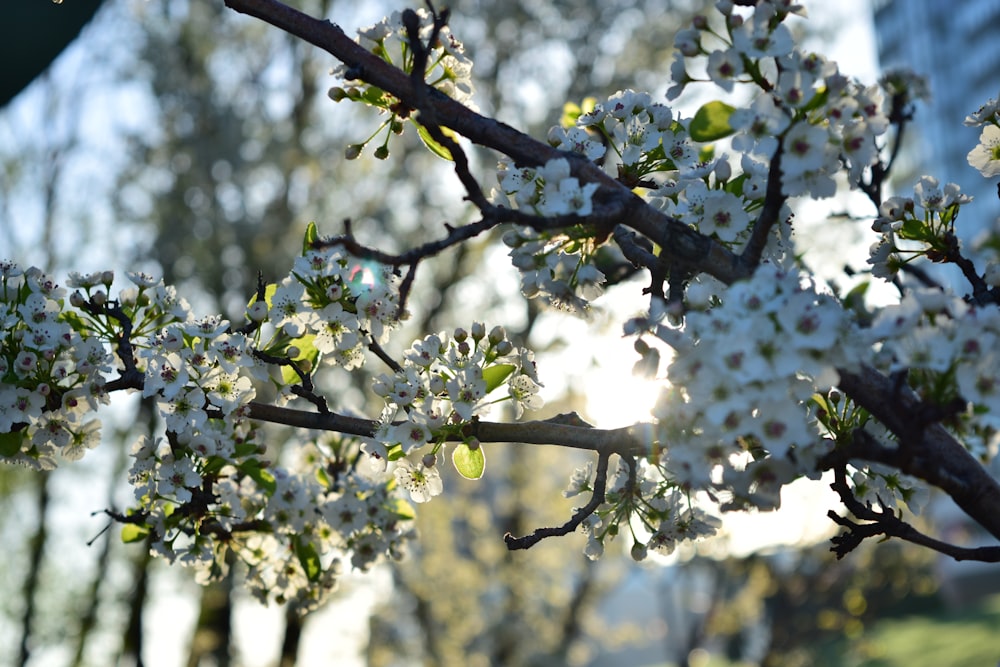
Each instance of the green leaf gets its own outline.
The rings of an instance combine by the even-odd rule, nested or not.
[[[328,473],[324,467],[317,467],[315,474],[316,479],[325,489],[329,489],[333,487],[333,482],[330,477]]]
[[[714,141],[733,134],[734,130],[729,124],[729,119],[735,108],[721,101],[713,101],[705,104],[697,111],[689,126],[689,132],[692,139],[702,142],[709,141]]]
[[[453,451],[452,459],[456,470],[465,478],[472,480],[480,479],[484,473],[485,461],[483,450],[481,446],[472,449],[465,443],[459,443]]]
[[[234,448],[234,458],[243,458],[256,452],[258,445],[253,442],[242,442],[236,444]]]
[[[413,506],[408,502],[401,498],[395,497],[388,502],[385,507],[388,511],[394,514],[401,520],[413,520],[416,516]]]
[[[316,224],[314,221],[310,221],[307,226],[303,242],[303,248],[302,252],[303,256],[310,250],[311,250],[318,239],[318,232]]]
[[[150,532],[148,526],[137,524],[125,524],[121,530],[121,538],[123,543],[134,543],[144,540]]]
[[[483,369],[483,378],[486,383],[486,392],[488,393],[499,387],[510,374],[515,370],[516,366],[512,364],[496,364]]]
[[[276,293],[277,287],[277,283],[270,283],[265,286],[265,302],[269,310],[272,306],[273,295]],[[257,302],[257,295],[255,294],[248,303],[248,308]]]
[[[829,89],[824,85],[809,101],[803,108],[802,106],[803,111],[808,112],[818,109],[825,105],[829,97]]]
[[[0,456],[9,457],[15,456],[22,449],[22,444],[26,438],[27,432],[27,428],[22,430],[5,433],[0,433]]]
[[[742,196],[743,192],[743,187],[747,178],[747,174],[743,173],[733,178],[727,182],[724,187],[725,191],[729,192],[738,196]]]
[[[322,573],[322,566],[318,552],[313,544],[297,538],[294,543],[294,551],[309,581],[314,582],[318,581]]]
[[[299,348],[300,353],[293,360],[297,362],[308,361],[312,368],[315,368],[319,357],[319,351],[315,346],[315,334],[307,334],[294,340],[294,345]],[[296,384],[302,381],[298,374],[291,366],[286,365],[281,367],[282,379],[286,385]]]
[[[414,125],[417,127],[418,135],[425,145],[431,152],[448,161],[454,161],[454,160],[449,150],[435,140],[433,138],[425,127],[413,120]],[[456,141],[458,135],[446,128],[440,127],[441,131],[447,136]]]
[[[904,221],[897,234],[902,238],[910,240],[923,240],[927,239],[928,235],[927,225],[921,220],[913,218]]]
[[[568,102],[564,104],[563,111],[560,121],[560,126],[568,129],[576,125],[578,119],[581,115],[592,112],[595,107],[597,101],[595,97],[586,97],[579,106],[574,102]]]
[[[383,98],[384,92],[382,89],[375,86],[370,86],[362,93],[361,98],[362,100],[374,106],[383,106]]]
[[[239,469],[253,480],[271,496],[276,490],[276,482],[274,477],[269,471],[262,467],[260,461],[256,459],[250,459],[240,464]]]

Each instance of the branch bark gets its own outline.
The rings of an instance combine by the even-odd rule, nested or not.
[[[926,420],[929,409],[907,386],[901,385],[870,367],[864,367],[857,373],[841,370],[839,387],[899,437],[899,447],[892,448],[856,441],[847,451],[849,457],[890,465],[905,473],[940,488],[953,498],[960,508],[996,538],[1000,540],[1000,485],[981,463],[974,458],[962,444],[939,423]]]

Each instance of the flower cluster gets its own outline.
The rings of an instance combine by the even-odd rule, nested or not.
[[[459,440],[453,456],[457,470],[466,477],[481,477],[484,460],[480,445],[464,428],[496,403],[510,402],[519,417],[524,408],[534,409],[541,406],[540,388],[532,353],[511,343],[502,327],[495,327],[487,333],[484,324],[476,322],[469,330],[457,329],[450,336],[443,332],[425,337],[406,351],[404,364],[392,375],[381,375],[374,380],[374,391],[387,402],[377,437],[365,448],[378,462],[396,461],[395,477],[416,502],[423,502],[442,491],[440,474],[436,466],[438,454],[447,440]],[[493,391],[506,388],[504,395],[494,396]]]
[[[274,328],[273,336],[267,342],[258,331],[257,338],[259,347],[267,354],[285,354],[289,359],[301,361],[300,370],[308,373],[316,363],[340,366],[350,371],[364,363],[363,350],[369,342],[368,336],[378,342],[384,342],[390,331],[398,325],[398,278],[389,267],[359,260],[334,247],[309,248],[296,260],[291,273],[276,286],[268,290],[265,300],[251,303],[248,314],[251,320],[269,322]],[[286,383],[295,382],[295,372],[285,371]]]
[[[686,85],[697,80],[688,73],[693,60],[707,60],[707,78],[728,92],[735,83],[751,83],[762,91],[747,108],[733,111],[726,120],[735,134],[732,147],[770,161],[781,141],[782,191],[788,196],[832,197],[836,191],[834,176],[843,164],[855,186],[877,157],[876,138],[889,128],[882,93],[877,86],[862,86],[840,74],[835,64],[815,53],[802,53],[795,48],[789,29],[783,22],[790,13],[801,13],[801,7],[790,2],[761,2],[747,18],[734,12],[733,3],[718,3],[725,21],[722,33],[712,28],[706,18],[697,22],[694,28],[680,32],[676,39],[676,57],[672,72],[676,85],[667,93],[670,99],[680,94]]]
[[[671,480],[671,475],[661,462],[641,459],[632,463],[621,462],[606,487],[605,500],[596,511],[581,523],[580,530],[588,537],[584,552],[592,561],[602,556],[607,542],[611,541],[625,529],[629,529],[633,542],[631,554],[636,561],[645,560],[650,550],[665,556],[671,554],[679,543],[714,535],[721,524],[720,520],[692,501],[692,496]],[[594,468],[592,463],[575,471],[564,495],[570,497],[593,491]]]
[[[424,76],[426,82],[441,92],[471,108],[476,108],[472,100],[474,88],[471,78],[472,63],[464,53],[464,46],[450,31],[449,26],[442,26],[435,43],[430,45]],[[374,152],[376,158],[385,159],[389,154],[388,143],[392,136],[403,132],[403,120],[409,116],[409,112],[396,97],[381,89],[359,80],[351,68],[341,64],[332,69],[332,73],[351,83],[347,88],[335,87],[329,91],[330,98],[338,102],[345,99],[370,105],[389,113],[390,117],[366,141],[348,146],[347,159],[357,158],[367,144],[385,130],[384,139]],[[411,43],[405,26],[403,13],[396,11],[376,24],[358,31],[358,44],[409,74],[414,68],[414,47]],[[419,36],[424,44],[430,39],[433,28],[433,15],[425,9],[419,9],[414,12],[419,22]],[[421,138],[438,153],[429,136],[421,132]],[[420,119],[409,118],[418,124]]]
[[[69,286],[76,289],[67,299],[67,290],[35,267],[23,271],[11,261],[1,260],[0,267],[0,381],[0,458],[47,470],[56,466],[56,452],[69,461],[78,459],[100,441],[100,420],[88,418],[102,404],[107,404],[106,377],[113,369],[109,343],[120,340],[126,323],[130,333],[141,335],[186,314],[186,305],[172,289],[137,272],[127,275],[135,287],[121,290],[117,301],[107,295],[114,278],[112,271],[70,275]]]
[[[658,423],[655,439],[664,447],[664,466],[675,483],[688,490],[723,491],[730,495],[729,510],[746,506],[775,507],[778,502],[777,489],[792,479],[813,472],[816,459],[826,451],[809,405],[814,394],[828,390],[838,381],[837,368],[852,368],[865,351],[851,343],[857,332],[844,308],[833,296],[821,292],[803,275],[764,263],[749,280],[739,282],[701,303],[708,308],[688,311],[682,328],[656,322],[657,317],[635,320],[625,327],[627,333],[651,333],[674,348],[676,355],[666,371],[671,382],[653,411]]]
[[[510,254],[513,264],[521,273],[522,294],[529,298],[542,297],[558,308],[572,312],[587,313],[591,302],[603,293],[604,274],[593,264],[593,258],[597,250],[591,236],[592,232],[587,226],[575,229],[563,230],[559,233],[537,232],[528,228],[513,229],[504,234],[503,241],[511,249]]]
[[[1000,310],[994,305],[973,306],[957,296],[937,289],[918,289],[907,293],[898,304],[888,306],[880,311],[865,334],[869,342],[877,351],[875,362],[888,372],[906,371],[908,378],[927,402],[945,406],[959,397],[971,408],[949,426],[962,432],[964,442],[982,459],[989,459],[996,455],[996,432],[1000,425],[995,416],[1000,409],[1000,358],[996,350],[1000,335]]]
[[[973,200],[970,196],[962,194],[958,185],[949,183],[942,187],[937,179],[924,175],[915,186],[913,198],[896,196],[886,200],[879,206],[879,215],[873,223],[873,230],[881,234],[881,239],[870,246],[868,263],[872,266],[873,275],[886,279],[892,279],[903,265],[919,257],[925,257],[933,261],[945,261],[951,259],[958,248],[954,228],[961,207]]]
[[[301,612],[317,607],[336,586],[345,561],[365,571],[384,555],[399,557],[413,511],[393,496],[384,480],[373,478],[351,466],[360,452],[356,442],[334,438],[313,443],[287,442],[289,466],[273,465],[261,457],[260,434],[245,420],[231,420],[227,425],[211,419],[199,433],[169,434],[166,440],[141,439],[134,448],[130,479],[136,490],[137,505],[132,516],[142,518],[141,523],[127,525],[124,534],[127,541],[149,538],[154,553],[195,570],[201,582],[218,579],[227,573],[230,553],[247,568],[247,582],[251,592],[263,602],[293,602]]]

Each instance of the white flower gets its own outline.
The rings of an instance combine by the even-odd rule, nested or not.
[[[976,126],[983,125],[994,120],[1000,108],[999,98],[991,98],[975,112],[966,117],[964,124],[967,126]]]
[[[793,177],[805,172],[822,168],[827,161],[830,151],[828,140],[828,130],[805,122],[800,122],[791,128],[787,133],[784,140],[784,151],[781,158],[782,171],[788,177]]]
[[[182,503],[190,501],[192,497],[192,493],[190,489],[199,487],[202,482],[201,477],[195,469],[192,460],[186,457],[177,459],[168,454],[158,471],[157,495],[173,498]]]
[[[558,158],[547,162],[545,166],[538,171],[537,175],[544,180],[543,199],[538,208],[540,213],[544,215],[554,215],[575,214],[583,216],[588,215],[592,212],[592,196],[599,186],[595,183],[588,183],[582,186],[578,179],[570,175],[570,167],[568,161],[564,158]]]
[[[524,408],[535,409],[541,408],[544,402],[542,398],[538,393],[540,386],[527,375],[521,374],[509,381],[508,386],[510,396],[514,399],[514,403],[516,412],[516,417],[520,419]]]
[[[425,467],[422,462],[415,464],[407,458],[402,458],[397,461],[394,475],[398,484],[409,492],[413,501],[417,503],[423,503],[440,494],[443,490],[443,484],[437,466]]]
[[[989,178],[1000,176],[1000,127],[993,125],[987,125],[983,130],[980,137],[980,142],[967,156],[969,164],[979,170],[984,177]]]
[[[715,50],[709,55],[707,69],[709,77],[720,87],[728,92],[732,91],[734,82],[744,71],[742,60],[738,52],[733,49],[729,49],[725,51]]]
[[[742,201],[734,194],[723,191],[712,191],[704,200],[702,215],[699,224],[699,231],[706,235],[714,234],[721,240],[727,242],[735,241],[740,233],[746,230],[750,218],[744,209]]]

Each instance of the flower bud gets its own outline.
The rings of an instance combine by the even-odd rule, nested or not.
[[[732,168],[728,160],[721,159],[716,163],[714,168],[716,179],[721,182],[726,182],[731,178],[732,172]]]
[[[97,290],[90,299],[95,306],[100,307],[105,305],[107,301],[107,293],[103,290]]]
[[[297,346],[291,345],[286,349],[286,354],[289,359],[295,359],[300,356],[301,352]]]
[[[436,455],[432,453],[427,453],[429,454],[424,455],[421,460],[423,467],[428,468],[433,468],[436,463]]]
[[[374,157],[381,160],[386,160],[389,156],[389,151],[388,146],[383,144],[377,148],[374,152]]]
[[[74,291],[70,298],[70,303],[73,307],[78,308],[82,308],[86,301],[82,294],[78,291]]]
[[[349,160],[353,160],[357,159],[360,155],[364,147],[364,144],[353,144],[348,146],[345,150],[345,159]]]
[[[490,331],[489,335],[488,340],[491,345],[496,345],[502,341],[506,339],[506,332],[502,326],[497,325]]]
[[[495,346],[495,350],[498,356],[504,356],[511,353],[513,350],[513,345],[510,341],[506,340],[502,340]]]
[[[328,97],[335,102],[339,102],[348,97],[347,91],[340,87],[331,87],[328,91]]]
[[[637,563],[645,560],[648,554],[648,546],[637,541],[632,547],[630,551],[631,556]]]
[[[461,343],[465,341],[468,337],[468,332],[464,328],[458,327],[460,328],[456,328],[453,334],[453,337],[456,342]]]
[[[471,329],[471,335],[474,341],[478,342],[484,338],[486,334],[485,325],[481,322],[473,322]]]
[[[475,437],[470,437],[465,443],[470,451],[477,451],[481,446],[481,442]]]
[[[268,317],[268,308],[266,302],[262,301],[256,301],[247,308],[246,315],[249,320],[253,322],[262,322]]]
[[[110,287],[114,279],[114,272],[110,270],[104,270],[101,274],[100,282],[106,286],[106,287]]]

